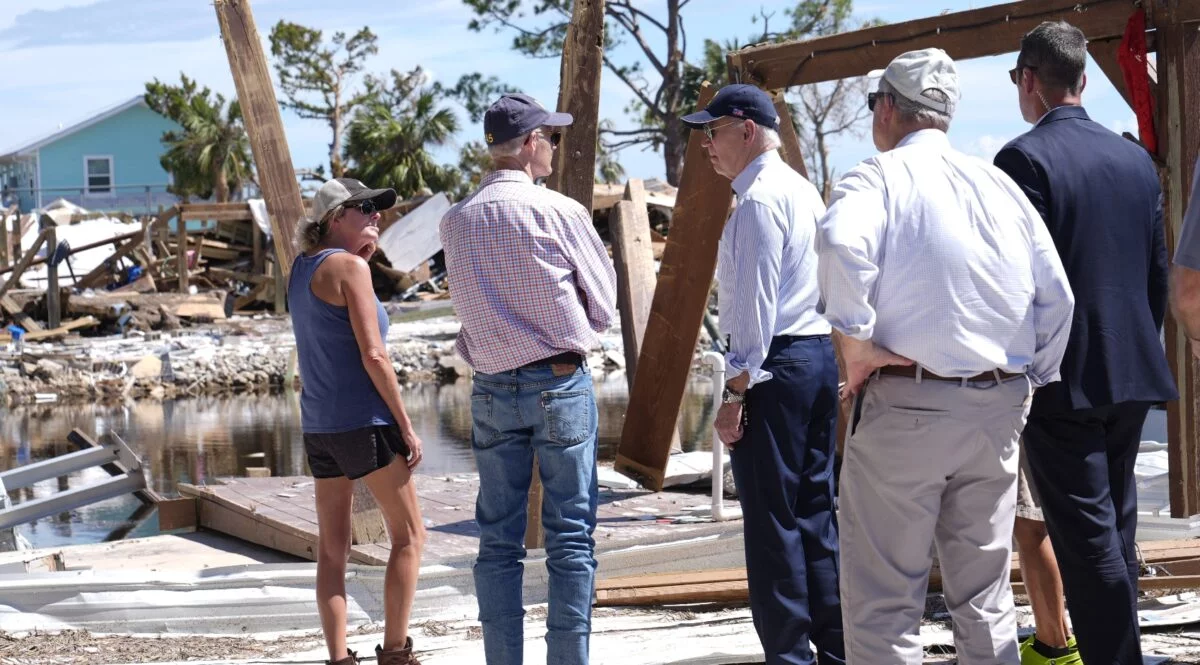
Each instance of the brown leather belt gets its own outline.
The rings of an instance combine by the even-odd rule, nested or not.
[[[1016,374],[998,370],[984,372],[970,377],[944,377],[925,370],[921,370],[921,379],[960,383],[964,381],[970,382],[979,381],[995,381],[997,372],[1001,381],[1021,376],[1023,374]],[[889,365],[878,369],[881,375],[896,376],[917,379],[917,365],[905,366]]]

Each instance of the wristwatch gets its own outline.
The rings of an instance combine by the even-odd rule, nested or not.
[[[744,403],[744,394],[730,390],[727,386],[723,389],[722,396],[722,402],[726,404],[735,403]]]

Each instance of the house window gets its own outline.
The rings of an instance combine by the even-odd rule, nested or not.
[[[113,191],[113,160],[111,156],[90,156],[85,158],[87,194],[92,195],[111,195]]]

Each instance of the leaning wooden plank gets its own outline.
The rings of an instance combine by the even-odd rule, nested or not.
[[[105,284],[120,260],[132,254],[142,246],[143,240],[137,233],[135,236],[128,239],[122,244],[104,261],[76,282],[75,287],[80,289],[95,288]]]
[[[0,311],[2,311],[13,319],[15,323],[30,332],[43,330],[42,325],[25,313],[21,307],[8,295],[4,295],[0,297]]]
[[[214,5],[250,142],[259,183],[268,210],[276,252],[286,283],[295,255],[295,223],[306,214],[282,122],[271,74],[254,19],[250,0],[215,0]]]
[[[35,341],[65,336],[75,330],[98,325],[99,321],[93,317],[89,316],[74,319],[74,320],[56,328],[39,330],[26,333],[24,337],[26,341]]]
[[[616,470],[639,479],[647,488],[661,490],[672,440],[715,269],[718,244],[731,203],[731,182],[713,172],[702,144],[703,133],[692,132],[687,149],[683,174],[639,360],[618,450]],[[697,105],[702,109],[714,95],[714,89],[706,82],[701,89]]]
[[[35,239],[31,247],[23,256],[11,273],[9,278],[0,289],[0,297],[6,293],[17,284],[24,271],[30,266],[35,259],[37,253],[45,241],[48,234],[48,229],[43,229]]]
[[[621,201],[610,209],[610,231],[612,238],[614,266],[617,274],[617,297],[626,362],[627,380],[632,384],[636,371],[639,353],[644,337],[657,281],[649,231],[649,220],[644,205],[640,208],[632,201]],[[642,191],[641,180],[631,180],[628,188]]]

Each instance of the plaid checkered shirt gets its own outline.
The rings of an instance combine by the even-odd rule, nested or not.
[[[584,206],[552,190],[535,185],[525,172],[501,169],[486,176],[477,191],[448,211],[439,224],[452,302],[462,325],[455,348],[478,373],[499,373],[570,350],[585,355],[599,344],[598,334],[608,328],[615,318],[615,270]]]

